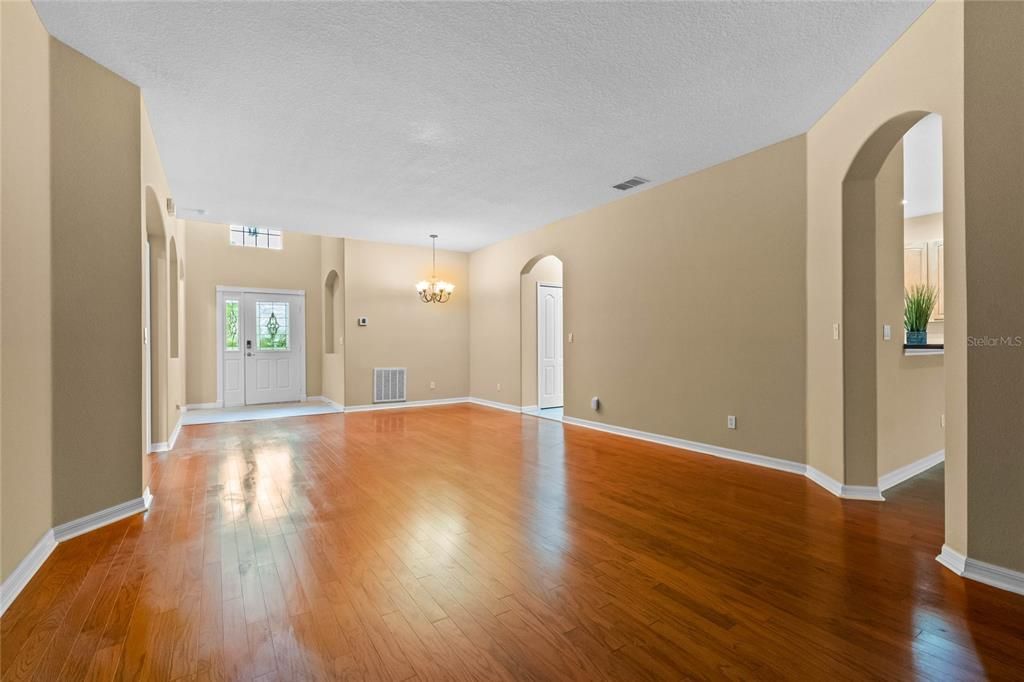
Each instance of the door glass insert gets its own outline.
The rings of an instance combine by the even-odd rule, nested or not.
[[[269,302],[257,301],[256,306],[257,318],[258,350],[289,350],[289,302]]]
[[[239,332],[239,300],[225,300],[224,318],[225,330],[224,328],[225,349],[231,351],[237,351],[240,349]]]

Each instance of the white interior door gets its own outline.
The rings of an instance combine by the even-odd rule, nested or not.
[[[538,284],[537,324],[538,332],[538,404],[541,409],[563,406],[564,399],[563,376],[564,367],[563,348],[563,308],[562,287],[553,285]]]
[[[304,399],[305,356],[304,349],[304,297],[291,294],[245,292],[242,299],[242,325],[243,333],[245,404],[258,404],[298,401]]]

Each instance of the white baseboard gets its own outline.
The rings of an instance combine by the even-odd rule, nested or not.
[[[467,402],[478,405],[516,413],[525,412],[526,408],[504,403],[471,397],[471,398],[466,399]]]
[[[787,472],[804,474],[806,469],[805,464],[698,442],[667,436],[566,416],[562,421],[569,424],[629,437],[691,451]]]
[[[843,487],[842,483],[811,466],[807,465],[804,475],[810,480],[828,491],[838,497],[842,497]]]
[[[152,502],[152,496],[147,486],[142,496],[55,527],[53,533],[57,542],[62,542],[128,517],[148,510]]]
[[[1024,595],[1024,572],[1017,571],[965,556],[947,545],[943,545],[941,552],[936,558],[938,562],[954,573],[965,578],[1017,594]]]
[[[141,512],[147,511],[151,506],[153,497],[148,486],[140,497],[69,522],[48,530],[8,577],[0,586],[0,616],[5,612],[54,550],[59,543],[70,539]]]
[[[534,414],[539,412],[539,405],[531,405],[529,406],[523,406],[521,409],[522,412],[528,414]]]
[[[6,579],[0,585],[0,615],[2,615],[13,602],[57,546],[57,542],[54,536],[54,531],[51,529],[46,532]]]
[[[966,563],[966,556],[960,553],[947,545],[944,544],[939,555],[935,558],[938,562],[959,576],[963,576]]]
[[[167,452],[173,449],[182,426],[182,420],[180,417],[172,432],[169,441],[165,442],[157,442],[151,444],[151,452]]]
[[[223,407],[223,401],[214,401],[205,403],[188,404],[183,408],[183,412],[184,411],[203,409],[214,409]]]
[[[451,398],[431,400],[411,401],[350,406],[345,406],[343,410],[347,413],[383,410],[433,406],[465,403],[471,401],[466,397]]]
[[[878,488],[883,491],[895,486],[943,462],[945,457],[945,451],[941,450],[895,470],[889,473],[879,477]]]
[[[345,407],[339,403],[325,396],[311,396],[307,398],[307,401],[315,401],[324,403],[336,409],[340,412],[345,412]]]

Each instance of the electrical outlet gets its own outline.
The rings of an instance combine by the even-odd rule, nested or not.
[[[431,381],[429,385],[429,388],[432,390],[436,389],[436,383],[433,381]]]
[[[572,344],[574,341],[574,334],[571,332],[569,332],[568,337],[568,343]]]
[[[945,416],[944,414],[940,414],[940,428],[945,428]]]
[[[833,340],[839,340],[840,336],[840,325],[838,322],[834,322],[832,326],[833,336]]]
[[[736,429],[737,427],[736,416],[730,415],[727,418],[727,429]]]
[[[500,392],[501,390],[501,385],[499,382],[497,385],[497,391]]]

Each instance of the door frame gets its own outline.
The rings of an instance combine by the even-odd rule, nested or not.
[[[216,285],[216,347],[217,369],[217,401],[212,407],[224,408],[223,376],[224,350],[224,302],[226,295],[238,295],[240,300],[239,311],[239,324],[242,325],[242,314],[241,296],[245,294],[261,294],[289,295],[302,297],[302,345],[299,352],[302,368],[300,375],[300,400],[304,402],[307,398],[306,375],[307,368],[306,308],[305,302],[306,290],[279,289],[263,287],[249,287]],[[245,374],[244,369],[242,375],[244,388]],[[206,404],[202,407],[211,407]]]
[[[538,281],[536,284],[536,323],[537,333],[536,348],[537,384],[537,407],[538,411],[542,410],[541,405],[543,374],[540,352],[542,345],[541,304],[541,293],[542,287],[559,288],[562,292],[562,306],[563,336],[564,334],[564,289],[562,283],[546,282]],[[563,407],[565,390],[564,379],[564,338],[562,339],[563,347],[562,387],[563,393]]]

